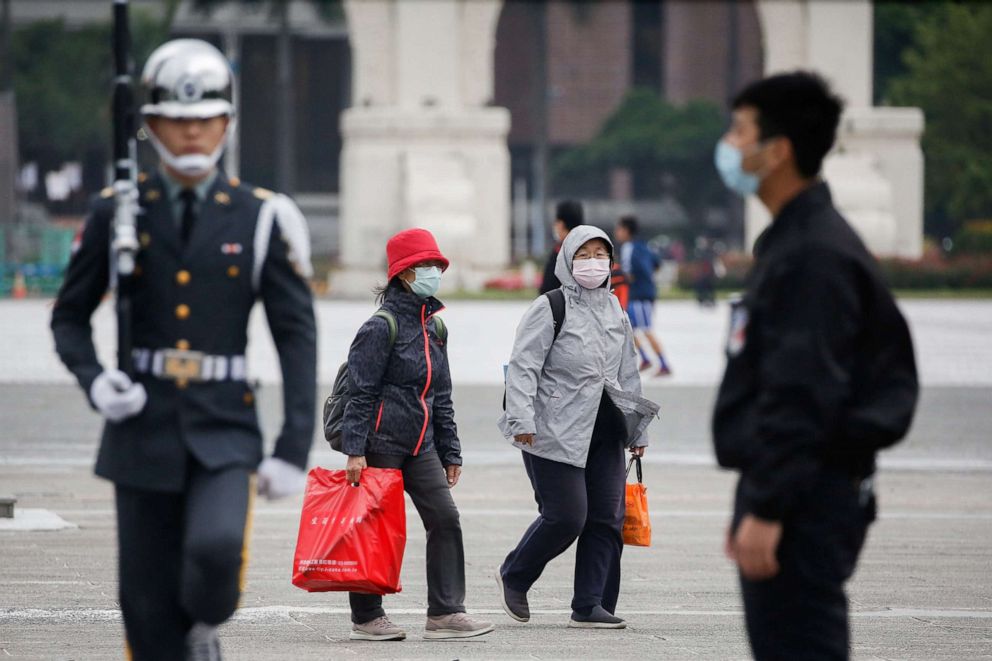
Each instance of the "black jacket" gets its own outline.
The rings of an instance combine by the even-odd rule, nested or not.
[[[539,290],[539,295],[542,295],[552,290],[559,288],[562,284],[555,274],[555,270],[558,254],[562,248],[560,242],[552,250],[549,254],[543,271],[542,280]]]
[[[853,230],[833,206],[827,185],[819,182],[790,201],[755,245],[755,261],[743,300],[734,308],[728,345],[728,362],[715,407],[712,430],[719,464],[742,471],[741,494],[746,511],[770,520],[783,519],[800,501],[819,471],[830,466],[857,478],[873,473],[875,452],[898,441],[909,429],[917,399],[918,387],[913,348],[908,328],[875,262]]]
[[[273,225],[257,288],[253,284],[256,224],[262,202],[273,194],[219,175],[205,198],[187,247],[182,248],[178,228],[161,182],[154,175],[138,186],[143,213],[136,219],[140,244],[133,286],[133,345],[148,350],[183,348],[215,356],[237,356],[245,354],[249,316],[257,298],[262,300],[283,370],[285,419],[273,455],[304,469],[312,439],[315,416],[316,340],[311,294],[306,280],[297,273],[277,221]],[[134,376],[147,390],[148,400],[143,412],[122,422],[105,424],[96,467],[97,474],[121,485],[156,491],[181,491],[184,487],[188,452],[209,470],[235,464],[255,468],[263,455],[252,387],[242,378],[182,383],[142,373]],[[90,318],[108,290],[113,201],[106,192],[94,205],[56,301],[51,321],[57,352],[87,394],[101,369],[92,340]]]
[[[404,290],[389,287],[382,307],[392,313],[397,323],[396,338],[390,350],[388,321],[375,315],[361,326],[347,355],[351,388],[342,423],[342,452],[354,456],[369,454],[414,455],[436,450],[444,465],[462,464],[461,449],[454,417],[446,342],[439,337],[431,318],[444,308],[434,297],[424,299]]]

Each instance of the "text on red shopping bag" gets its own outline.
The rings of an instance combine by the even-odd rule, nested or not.
[[[357,487],[348,484],[343,470],[328,470],[318,467],[308,473],[294,562],[292,584],[309,591],[349,591],[379,594],[395,593],[401,591],[400,576],[406,538],[406,523],[402,473],[396,469],[366,468]]]

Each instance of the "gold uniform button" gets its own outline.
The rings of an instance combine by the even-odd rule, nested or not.
[[[185,389],[188,387],[189,383],[188,379],[184,378],[180,378],[175,381],[177,389]]]
[[[252,405],[254,401],[254,397],[252,393],[250,392],[246,392],[243,397],[243,402],[244,400],[245,405]]]
[[[139,236],[140,245],[143,247],[148,247],[151,242],[151,238],[150,234],[146,232],[142,232]]]
[[[176,307],[175,312],[177,319],[184,320],[190,316],[190,309],[188,305],[184,304],[181,304]]]
[[[179,285],[184,286],[188,284],[191,279],[191,275],[189,271],[185,270],[181,270],[176,273],[176,281]]]
[[[240,270],[238,266],[233,265],[228,267],[227,271],[227,275],[231,278],[235,278],[239,276]]]
[[[177,341],[176,346],[177,349],[185,351],[190,349],[190,342],[184,339],[182,339]]]

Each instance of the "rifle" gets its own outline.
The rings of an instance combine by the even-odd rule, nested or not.
[[[137,151],[130,54],[130,39],[128,21],[128,0],[114,0],[113,11],[114,24],[113,37],[114,80],[113,93],[113,140],[115,212],[114,216],[111,266],[112,282],[116,290],[116,310],[118,325],[118,369],[133,377],[132,340],[132,311],[131,288],[138,245],[135,216],[139,213],[137,181]]]

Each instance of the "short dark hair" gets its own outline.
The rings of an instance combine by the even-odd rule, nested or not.
[[[563,223],[569,231],[582,224],[584,217],[582,206],[580,202],[573,200],[563,200],[556,205],[555,218]]]
[[[797,71],[792,73],[775,75],[751,83],[737,94],[732,103],[732,108],[751,107],[757,111],[757,120],[762,140],[774,137],[785,137],[790,140],[795,155],[797,168],[803,177],[810,178],[820,173],[822,161],[833,145],[839,120],[843,107],[843,101],[832,93],[827,83],[819,75],[809,72]]]
[[[637,236],[639,229],[639,224],[635,215],[624,215],[618,220],[618,225],[624,228],[631,237]]]

